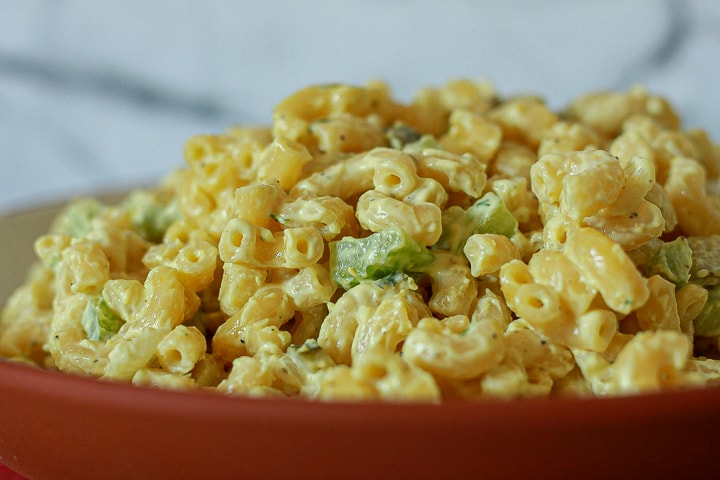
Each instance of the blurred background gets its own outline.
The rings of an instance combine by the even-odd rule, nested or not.
[[[291,92],[310,84],[334,82],[362,83],[377,78],[388,81],[396,97],[408,101],[417,89],[460,77],[484,78],[492,82],[500,94],[532,93],[543,96],[552,107],[561,108],[576,96],[591,90],[625,89],[637,83],[670,99],[689,127],[705,127],[716,142],[720,140],[720,2],[713,0],[610,0],[590,2],[570,0],[442,0],[207,1],[131,0],[104,2],[65,0],[0,1],[0,213],[73,195],[114,190],[138,183],[150,183],[181,164],[184,141],[193,134],[221,132],[230,124],[270,123],[273,106]]]

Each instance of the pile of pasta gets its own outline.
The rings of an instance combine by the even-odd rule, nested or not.
[[[0,325],[0,355],[65,372],[159,387],[212,390],[232,394],[337,400],[440,401],[503,398],[622,395],[712,385],[720,380],[718,303],[720,204],[715,185],[720,175],[720,149],[703,130],[684,129],[670,102],[639,87],[622,92],[596,92],[581,96],[561,111],[553,111],[542,98],[530,94],[502,98],[488,82],[461,79],[418,91],[410,102],[395,100],[386,84],[308,86],[278,103],[270,127],[233,127],[223,134],[190,137],[184,149],[185,164],[151,189],[135,190],[117,204],[82,198],[69,205],[35,245],[38,258],[26,281],[6,303]]]

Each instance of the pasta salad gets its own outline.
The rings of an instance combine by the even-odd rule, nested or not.
[[[396,101],[386,83],[316,85],[295,92],[276,105],[271,126],[232,127],[222,134],[193,136],[184,147],[185,165],[165,177],[155,188],[133,190],[117,204],[86,198],[72,201],[34,245],[38,260],[3,309],[0,324],[0,356],[64,372],[167,388],[212,390],[229,394],[334,400],[441,401],[504,398],[625,395],[719,383],[718,340],[720,333],[720,149],[702,129],[685,129],[670,102],[641,88],[585,94],[557,112],[535,95],[500,96],[488,82],[462,79],[418,91],[410,102]]]

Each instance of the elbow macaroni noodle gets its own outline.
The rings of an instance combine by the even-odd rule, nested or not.
[[[541,98],[526,95],[502,99],[488,83],[457,79],[437,88],[424,88],[407,104],[393,99],[386,84],[313,86],[294,93],[277,105],[270,127],[233,128],[222,134],[193,136],[185,146],[186,166],[167,176],[160,185],[118,205],[75,202],[35,244],[38,262],[4,307],[0,327],[0,355],[62,371],[167,388],[216,390],[230,394],[258,396],[299,396],[324,400],[440,401],[461,399],[623,395],[720,383],[720,362],[699,350],[694,322],[710,299],[706,284],[668,278],[647,266],[661,246],[677,238],[720,234],[720,149],[703,130],[683,130],[671,104],[638,86],[626,92],[599,92],[580,97],[562,111],[552,111]],[[366,239],[390,229],[403,233],[432,259],[418,271],[397,263],[379,277],[363,277],[355,267],[342,267],[358,281],[346,289],[338,283],[330,245],[342,239]],[[514,220],[500,229],[490,213],[485,224],[471,215],[487,193]],[[359,260],[378,252],[359,252]]]

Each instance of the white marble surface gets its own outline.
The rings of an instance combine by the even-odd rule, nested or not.
[[[218,132],[231,123],[269,123],[273,106],[288,93],[312,83],[361,82],[378,77],[388,81],[399,98],[407,99],[420,87],[440,84],[453,77],[485,77],[503,94],[530,92],[543,95],[552,106],[561,107],[575,96],[588,90],[625,88],[640,82],[656,93],[669,97],[690,127],[704,127],[720,142],[720,2],[713,0],[624,1],[446,0],[237,1],[178,2],[174,1],[8,0],[0,4],[0,212],[76,194],[113,189],[138,182],[150,182],[182,163],[183,141],[196,132]]]

